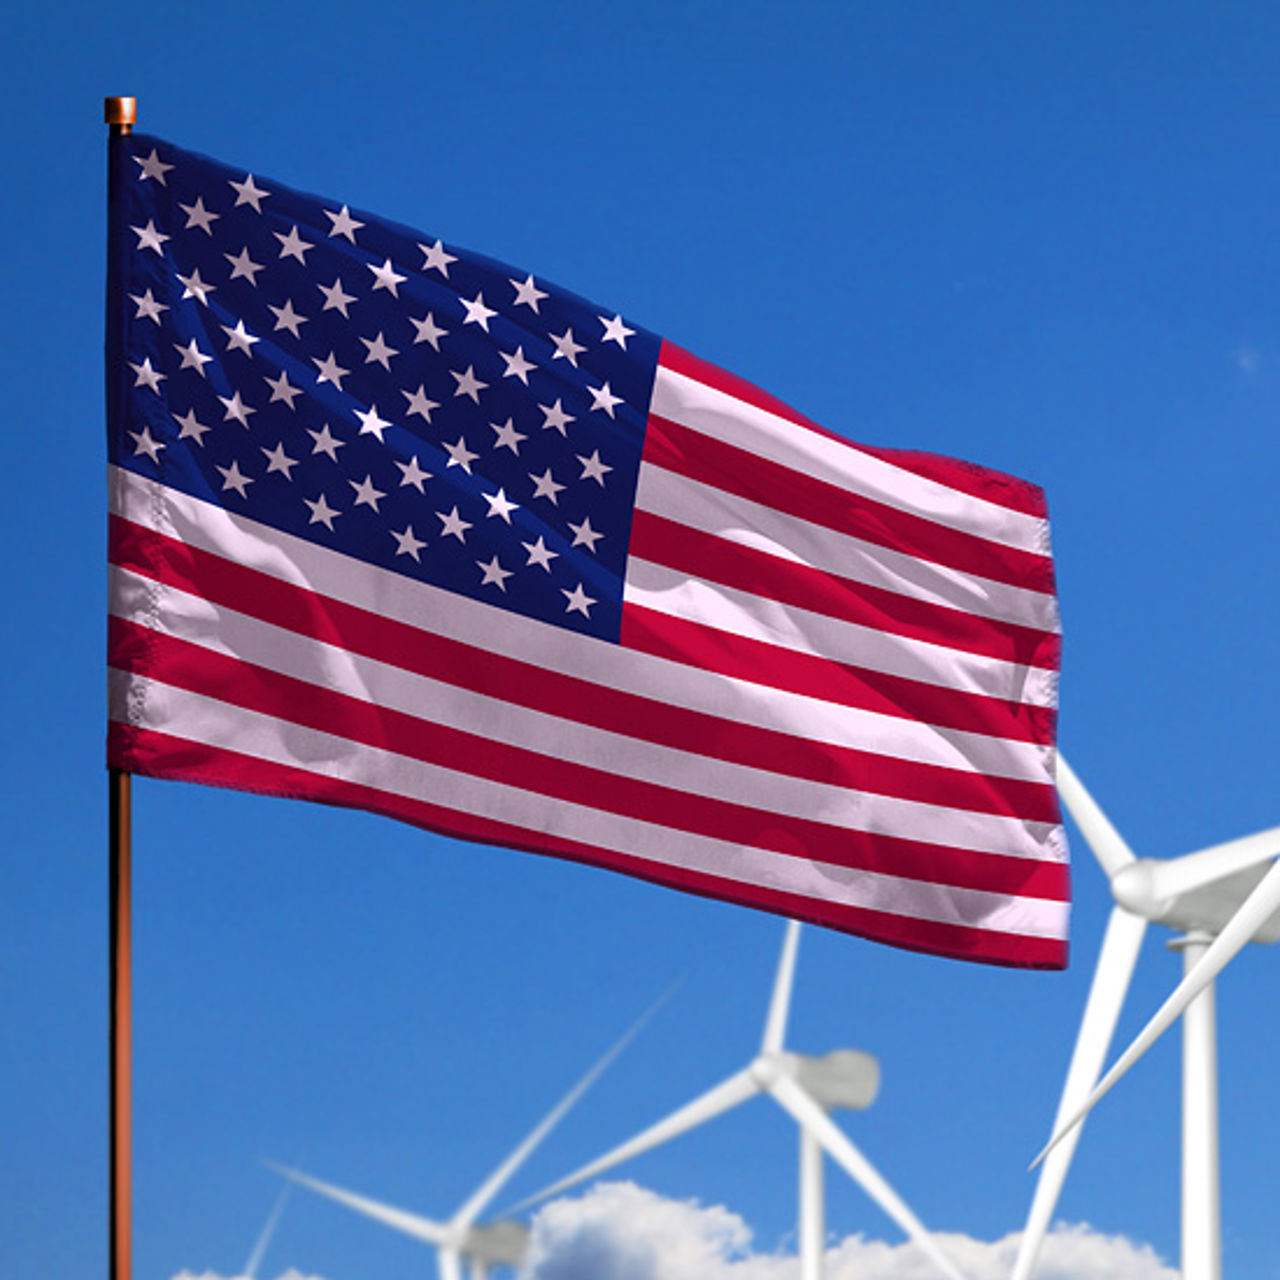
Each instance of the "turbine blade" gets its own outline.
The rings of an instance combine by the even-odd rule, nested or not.
[[[1062,799],[1109,879],[1122,867],[1136,860],[1132,851],[1082,784],[1060,752],[1057,757],[1057,786]]]
[[[1102,1068],[1131,979],[1147,923],[1118,906],[1113,909],[1109,919],[1054,1124],[1055,1129],[1087,1096]],[[1038,1254],[1058,1200],[1081,1131],[1078,1127],[1053,1153],[1041,1170],[1011,1280],[1027,1280],[1032,1274]]]
[[[463,1280],[461,1266],[460,1254],[456,1249],[449,1247],[440,1247],[437,1255],[439,1280]]]
[[[730,1077],[636,1136],[574,1172],[513,1206],[513,1213],[547,1198],[647,1151],[705,1122],[743,1102],[759,1091],[759,1086],[747,1068]]]
[[[249,1280],[256,1280],[256,1274],[276,1229],[292,1190],[293,1182],[286,1181],[279,1194],[246,1263],[242,1274]]]
[[[1041,1162],[1064,1138],[1213,980],[1250,939],[1264,921],[1280,907],[1280,863],[1275,863],[1212,943],[1195,967],[1186,975],[1146,1026],[1093,1090],[1085,1102],[1059,1128],[1049,1143],[1037,1157],[1032,1167]]]
[[[1152,884],[1155,894],[1162,899],[1170,899],[1208,885],[1240,871],[1249,869],[1280,855],[1280,825],[1156,864],[1151,869]]]
[[[791,1076],[781,1075],[769,1087],[769,1092],[803,1129],[810,1133],[845,1171],[903,1230],[950,1280],[964,1280],[963,1276],[941,1250],[923,1225],[900,1197],[814,1099]]]
[[[447,1225],[417,1214],[370,1198],[309,1176],[301,1172],[268,1162],[268,1167],[283,1176],[355,1211],[415,1238],[439,1246],[447,1236]]]
[[[761,1053],[776,1053],[782,1050],[788,1018],[790,1002],[794,980],[794,973],[800,926],[798,921],[790,920],[787,925],[765,1026],[761,1047]]]
[[[469,1226],[551,1130],[586,1092],[672,996],[681,983],[676,983],[666,990],[593,1065],[493,1172],[451,1218],[451,1226]]]

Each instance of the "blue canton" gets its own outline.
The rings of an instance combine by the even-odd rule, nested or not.
[[[553,624],[611,640],[618,638],[631,517],[660,338],[534,276],[370,215],[290,190],[137,133],[120,149],[114,224],[126,311],[120,319],[125,383],[112,405],[111,460],[118,465],[283,531],[397,573]]]

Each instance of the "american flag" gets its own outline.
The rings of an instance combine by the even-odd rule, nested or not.
[[[1063,966],[1070,883],[1053,775],[1059,628],[1044,497],[1036,486],[958,461],[854,445],[622,316],[534,276],[385,220],[137,134],[112,141],[108,375],[111,534],[109,763],[124,770],[364,808],[449,834],[572,859],[923,951],[1003,964]]]

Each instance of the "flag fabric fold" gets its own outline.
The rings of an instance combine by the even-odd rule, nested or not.
[[[113,141],[108,399],[110,482],[109,763],[130,771],[364,808],[445,833],[567,858],[936,954],[1045,969],[1065,965],[1070,880],[1052,770],[1060,635],[1044,498],[1037,486],[951,459],[855,445],[612,310],[598,308],[542,279],[370,215],[137,134]]]

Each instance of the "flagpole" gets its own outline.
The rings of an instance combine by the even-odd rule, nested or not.
[[[131,1280],[132,1135],[131,1081],[132,1075],[131,934],[131,774],[123,769],[109,768],[109,847],[110,917],[109,964],[110,1003],[109,1032],[109,1280]],[[108,97],[104,99],[104,118],[111,140],[129,134],[136,118],[136,99],[132,97]],[[117,351],[116,334],[108,333],[108,364]],[[107,368],[108,404],[115,370]],[[109,275],[114,273],[115,262],[109,262]],[[109,243],[109,257],[115,251]]]

